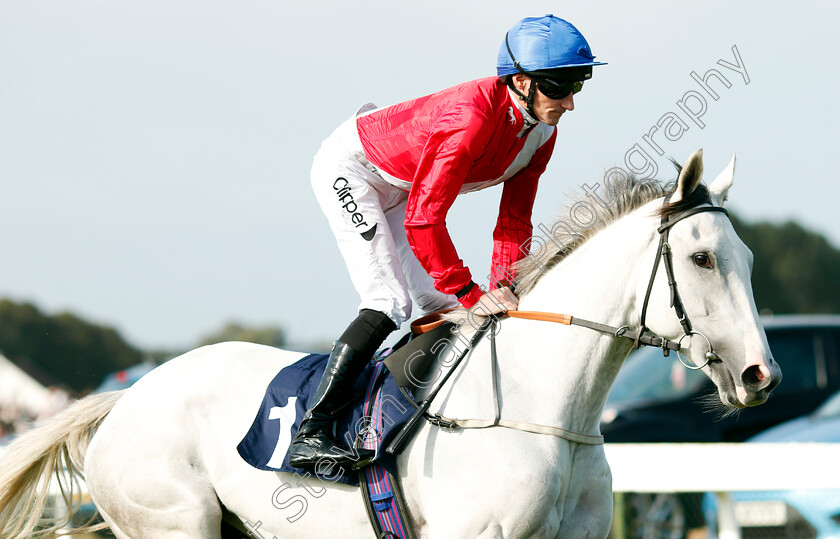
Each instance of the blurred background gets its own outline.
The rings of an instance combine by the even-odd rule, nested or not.
[[[104,1],[0,0],[0,246],[0,351],[7,359],[0,363],[0,435],[16,432],[95,388],[126,385],[161,362],[200,344],[236,338],[304,351],[324,351],[354,315],[358,301],[331,234],[309,188],[308,169],[321,140],[365,102],[387,105],[492,74],[504,32],[520,18],[551,13],[573,22],[587,38],[601,65],[560,124],[554,157],[541,181],[533,221],[551,225],[567,197],[600,182],[609,167],[646,169],[665,181],[676,176],[668,158],[682,162],[694,149],[703,148],[708,182],[738,153],[736,180],[729,201],[738,233],[756,254],[753,281],[757,306],[764,315],[840,313],[840,222],[837,218],[838,184],[832,158],[836,151],[840,75],[833,65],[840,51],[835,29],[840,7],[832,1],[651,2],[438,1],[295,2],[190,0]],[[459,197],[447,221],[454,243],[479,283],[486,281],[500,188]],[[664,117],[679,117],[685,126],[677,141],[655,134],[662,156],[644,139]],[[704,110],[696,123],[678,104],[692,91],[704,97]],[[691,73],[702,77],[715,68],[731,86],[711,80],[717,101],[705,94]]]

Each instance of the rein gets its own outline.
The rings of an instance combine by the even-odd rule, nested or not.
[[[504,313],[512,318],[552,322],[567,325],[575,325],[614,335],[614,336],[627,338],[644,345],[662,348],[666,357],[671,350],[679,350],[680,346],[678,342],[670,341],[662,337],[647,333],[631,332],[628,326],[615,327],[564,314],[536,311],[528,311],[510,310]]]
[[[660,236],[659,245],[643,303],[639,329],[631,332],[628,326],[615,327],[565,314],[535,311],[508,310],[504,313],[511,318],[549,322],[567,325],[575,325],[633,340],[635,350],[642,345],[662,348],[665,358],[674,349],[680,362],[688,369],[700,370],[712,361],[721,361],[715,353],[710,340],[702,333],[693,329],[680,297],[673,271],[672,252],[668,242],[670,229],[681,220],[703,212],[719,212],[729,216],[726,209],[715,206],[700,206],[682,212],[670,218],[663,216],[657,230]],[[566,440],[586,445],[599,445],[605,443],[602,436],[583,434],[555,427],[501,419],[500,397],[498,390],[495,334],[496,318],[491,316],[491,357],[495,415],[493,420],[447,418],[439,414],[426,415],[427,420],[438,427],[451,429],[460,428],[471,429],[495,427],[502,427],[534,433],[553,435]],[[660,257],[665,268],[670,292],[670,303],[685,333],[675,342],[651,333],[645,324],[646,314],[654,282],[659,265]],[[683,338],[698,335],[704,338],[709,348],[705,355],[706,362],[699,366],[690,365],[679,355]],[[668,202],[667,196],[664,203]]]

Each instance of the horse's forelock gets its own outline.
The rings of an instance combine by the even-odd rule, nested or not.
[[[657,210],[656,215],[662,218],[668,218],[693,208],[706,204],[712,204],[711,198],[707,187],[702,184],[698,184],[698,186],[686,197],[675,203],[667,203]]]

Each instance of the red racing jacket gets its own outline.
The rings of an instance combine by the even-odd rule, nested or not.
[[[504,276],[508,266],[524,257],[520,248],[532,235],[531,215],[539,178],[550,159],[556,138],[556,128],[543,123],[528,124],[505,84],[498,77],[489,77],[458,85],[434,94],[373,111],[357,117],[357,126],[366,158],[379,169],[386,181],[408,191],[405,227],[410,246],[424,268],[434,280],[436,289],[444,293],[456,295],[463,306],[470,308],[483,294],[458,255],[446,227],[446,216],[457,195],[505,182],[495,229],[491,271],[491,289]]]

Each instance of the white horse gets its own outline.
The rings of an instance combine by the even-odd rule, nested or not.
[[[312,477],[260,471],[244,463],[235,449],[252,422],[269,381],[303,354],[245,343],[227,343],[197,349],[165,363],[124,392],[87,397],[16,441],[0,463],[0,537],[29,537],[44,505],[44,483],[54,471],[67,467],[78,475],[83,469],[87,486],[105,521],[118,538],[220,538],[223,517],[231,521],[233,514],[253,537],[367,537],[372,533],[358,489]],[[425,422],[397,459],[409,525],[418,537],[607,537],[611,519],[611,474],[601,445],[578,444],[552,435],[523,432],[512,428],[442,430]],[[690,198],[707,193],[700,183],[702,153],[691,155],[677,181],[669,203],[657,182],[627,182],[614,186],[610,198],[603,192],[588,201],[599,221],[574,230],[577,244],[551,247],[556,237],[535,249],[518,274],[529,285],[521,297],[520,309],[560,312],[618,327],[638,328],[653,262],[657,259],[659,211],[666,204],[690,204]],[[782,375],[773,360],[753,300],[750,281],[752,254],[737,236],[725,214],[715,210],[691,215],[670,229],[673,271],[693,326],[712,341],[717,357],[708,362],[706,340],[696,336],[684,340],[682,349],[715,383],[722,403],[736,408],[763,403]],[[542,321],[505,318],[496,337],[502,419],[545,425],[596,437],[606,396],[633,343],[612,334]],[[490,374],[490,347],[486,338],[460,366],[438,395],[430,410],[450,417],[493,418],[495,405]],[[652,332],[676,342],[684,333],[671,307],[665,271],[659,271],[652,287],[645,323]],[[734,176],[734,162],[708,188],[708,196],[694,204],[722,206]]]

